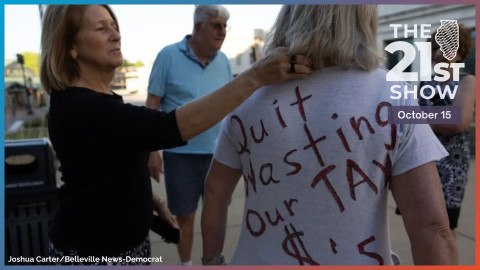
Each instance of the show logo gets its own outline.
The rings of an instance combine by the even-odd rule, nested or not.
[[[460,73],[460,69],[465,67],[465,63],[458,63],[448,62],[455,58],[459,45],[459,29],[457,20],[441,20],[441,25],[438,29],[435,35],[435,41],[437,42],[444,57],[448,61],[436,63],[432,67],[432,42],[427,41],[410,43],[405,41],[396,41],[391,43],[385,47],[386,51],[392,54],[398,51],[403,52],[403,58],[386,74],[386,81],[409,82],[415,82],[411,87],[405,84],[392,85],[391,90],[391,99],[406,99],[412,96],[417,100],[419,95],[425,99],[431,99],[437,94],[443,100],[447,95],[450,99],[454,99],[458,86],[456,85],[452,88],[448,85],[436,85],[436,87],[427,84],[423,84],[419,90],[416,82],[422,82],[431,81],[444,82],[450,80],[459,81]],[[406,24],[390,24],[395,39],[400,38],[410,38],[412,33],[415,39],[418,37],[427,39],[431,38],[431,24],[414,24],[413,27]],[[419,72],[414,71],[410,72],[405,71],[415,60],[417,56],[417,51],[420,64]],[[453,70],[451,79],[449,69]]]

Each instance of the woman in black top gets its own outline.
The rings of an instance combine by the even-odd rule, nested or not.
[[[149,173],[147,168],[148,152],[186,144],[188,140],[213,126],[260,87],[293,78],[305,78],[310,72],[310,60],[300,55],[296,57],[296,63],[290,63],[290,59],[281,48],[277,53],[262,60],[227,84],[213,93],[191,102],[167,114],[158,111],[123,103],[122,97],[115,94],[109,88],[116,67],[122,65],[121,40],[117,19],[109,7],[104,5],[62,6],[52,5],[46,9],[42,31],[42,41],[41,80],[45,90],[51,95],[49,118],[50,137],[61,164],[64,184],[60,194],[60,210],[52,225],[50,236],[52,255],[97,256],[101,261],[86,261],[82,264],[106,264],[99,256],[126,257],[149,257],[150,251],[148,232],[152,217],[152,194]],[[137,263],[123,260],[117,264],[130,264]]]

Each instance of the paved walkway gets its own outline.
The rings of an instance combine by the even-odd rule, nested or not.
[[[17,108],[16,110],[12,111],[12,109],[7,109],[5,110],[5,114],[4,131],[7,132],[14,124],[15,126],[15,122],[20,121],[26,122],[39,119],[44,121],[44,118],[49,109],[49,108],[48,104],[47,106],[39,107],[32,107],[32,110],[33,114],[27,114],[27,110],[24,108]]]
[[[457,231],[457,242],[459,254],[459,265],[475,265],[475,159],[470,160],[469,181],[464,200]],[[231,258],[238,240],[240,232],[243,212],[244,197],[244,189],[243,180],[240,180],[236,188],[232,197],[232,202],[229,208],[226,238],[224,249],[224,253],[227,259]],[[402,218],[394,213],[396,206],[391,194],[388,203],[392,248],[401,258],[402,265],[413,265],[413,262],[410,251],[410,246],[408,238],[404,228]],[[176,265],[179,261],[175,245],[169,244],[165,244],[158,235],[151,233],[152,251],[152,256],[162,256],[163,262],[158,265]],[[201,207],[199,207],[196,217],[195,226],[195,236],[192,257],[194,265],[202,265],[200,260],[202,253],[200,226],[200,221]],[[165,198],[165,189],[163,179],[160,184],[155,183],[153,189]]]
[[[470,160],[469,181],[467,188],[457,231],[457,240],[459,255],[459,265],[475,265],[475,159]],[[241,179],[232,197],[232,201],[229,209],[228,220],[224,252],[227,260],[231,258],[237,243],[241,227],[244,201],[245,198],[243,181]],[[391,233],[392,248],[401,258],[402,264],[407,265],[413,264],[410,251],[409,241],[405,231],[401,217],[394,213],[396,205],[393,199],[390,195],[388,204]],[[158,235],[151,232],[150,236],[152,244],[152,256],[162,256],[163,262],[158,265],[176,265],[179,261],[175,245],[171,244],[165,244]],[[11,112],[5,112],[5,131],[18,119],[25,119],[29,120],[34,118],[43,117],[44,113],[49,110],[47,106],[42,108],[36,108],[33,115],[26,115],[25,110],[17,110],[15,117],[11,116]],[[200,218],[201,208],[200,206],[196,214],[194,244],[192,257],[194,265],[202,265],[200,260],[202,253],[200,226]],[[124,97],[125,102],[141,105],[145,104],[146,93],[142,92],[135,95],[128,95]],[[164,198],[166,198],[163,177],[160,184],[154,183],[152,188]]]
[[[457,242],[459,254],[459,265],[475,265],[475,159],[470,160],[469,181],[464,200],[457,230]],[[241,179],[232,196],[232,202],[229,208],[228,220],[224,252],[227,259],[231,258],[236,246],[239,236],[243,214],[244,196],[244,187],[243,182]],[[401,216],[395,214],[396,205],[390,193],[388,204],[391,235],[392,249],[400,256],[402,265],[413,265],[409,241],[403,223]],[[165,244],[158,235],[151,233],[152,251],[152,256],[162,256],[163,262],[159,265],[176,265],[179,261],[175,245],[171,244]],[[199,207],[196,217],[195,226],[195,236],[192,257],[194,265],[202,265],[200,260],[202,253],[200,226],[200,221],[201,207]],[[124,101],[138,105],[144,105],[146,98],[146,92],[142,91],[134,95],[124,95]],[[162,179],[160,184],[154,183],[154,190],[166,199],[164,183]]]

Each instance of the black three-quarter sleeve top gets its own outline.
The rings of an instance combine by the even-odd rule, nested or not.
[[[72,87],[62,91],[52,91],[49,114],[49,135],[61,165],[63,185],[60,192],[60,209],[50,230],[50,239],[57,249],[68,250],[73,249],[79,251],[80,255],[115,255],[141,244],[147,237],[152,217],[152,193],[149,172],[147,166],[149,152],[151,151],[184,145],[179,132],[174,111],[167,114],[159,111],[123,103],[122,97],[116,94],[110,95],[97,92],[86,88]]]

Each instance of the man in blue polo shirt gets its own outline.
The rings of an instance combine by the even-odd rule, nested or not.
[[[151,72],[148,88],[147,107],[169,112],[190,101],[205,95],[221,87],[231,79],[231,70],[227,57],[220,50],[226,35],[226,23],[229,17],[229,13],[223,6],[209,5],[198,5],[195,10],[194,17],[194,29],[192,35],[188,35],[180,42],[167,46],[161,50],[156,59]],[[198,136],[190,140],[186,146],[165,150],[163,156],[168,205],[170,209],[176,216],[181,229],[181,239],[177,247],[180,259],[180,265],[191,265],[191,251],[193,243],[193,230],[195,213],[200,196],[203,196],[204,180],[210,164],[219,130],[219,124]],[[151,176],[158,181],[159,175],[162,171],[162,159],[157,151],[150,153],[149,167]]]

